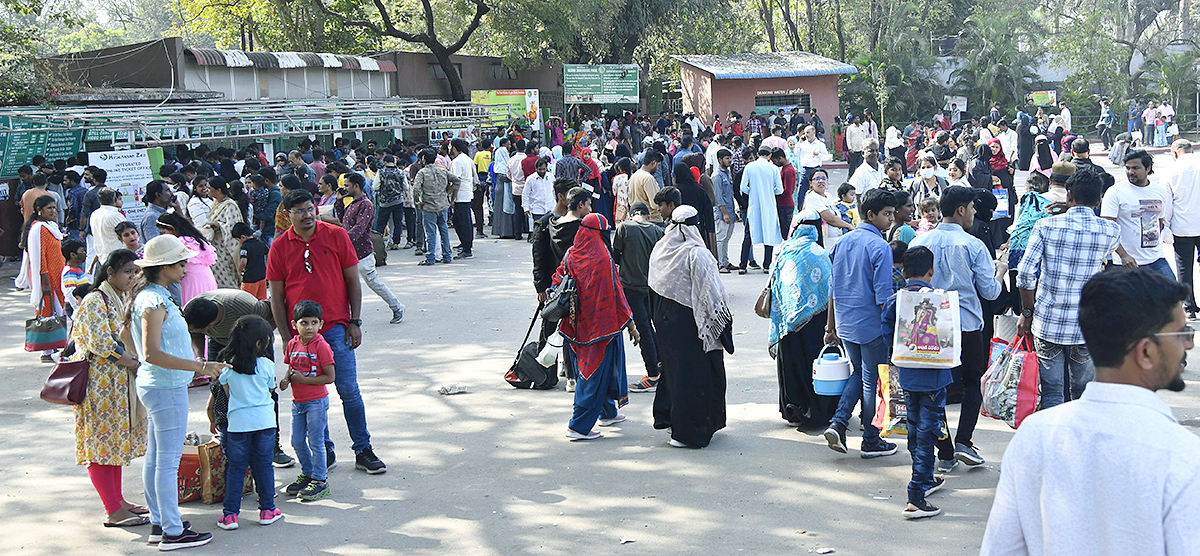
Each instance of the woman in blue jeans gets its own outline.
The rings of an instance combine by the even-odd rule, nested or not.
[[[135,383],[138,396],[145,407],[150,420],[150,430],[143,474],[144,487],[152,526],[149,542],[158,542],[161,551],[200,546],[211,542],[211,534],[191,531],[182,520],[178,505],[178,470],[186,430],[188,407],[187,386],[198,375],[218,377],[227,364],[195,360],[186,323],[167,290],[168,286],[180,283],[186,271],[187,260],[196,255],[175,236],[161,235],[145,244],[143,259],[136,261],[144,273],[134,289],[125,324],[132,337],[132,345],[140,361]]]

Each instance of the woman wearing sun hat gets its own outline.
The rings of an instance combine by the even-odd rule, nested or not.
[[[144,271],[130,294],[131,301],[124,323],[132,336],[132,345],[140,362],[135,382],[137,393],[151,421],[143,477],[144,487],[152,525],[151,542],[161,542],[160,549],[169,550],[203,545],[211,541],[211,534],[193,532],[184,525],[178,506],[177,479],[187,422],[188,405],[187,386],[198,375],[218,376],[227,365],[223,363],[196,360],[192,351],[190,335],[179,308],[172,300],[166,287],[180,283],[186,271],[187,260],[198,254],[187,248],[177,236],[161,235],[152,239],[145,245],[143,258],[135,262]]]

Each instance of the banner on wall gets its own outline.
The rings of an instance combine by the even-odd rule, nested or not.
[[[106,171],[106,186],[115,189],[121,193],[123,202],[122,211],[130,222],[139,225],[145,212],[145,206],[141,201],[148,183],[157,178],[157,170],[164,163],[162,148],[152,148],[88,153],[89,163]]]
[[[956,108],[963,113],[966,113],[968,108],[967,97],[963,96],[957,96],[943,95],[944,103],[943,110],[948,117],[954,108]]]
[[[540,110],[539,89],[509,89],[507,90],[472,90],[471,95],[471,103],[498,106],[509,106],[513,114],[517,116],[517,125],[528,126],[535,130],[542,130],[542,124]],[[497,121],[498,126],[507,122]]]
[[[1047,90],[1045,91],[1034,91],[1031,95],[1035,105],[1040,106],[1052,106],[1057,104],[1057,90]]]

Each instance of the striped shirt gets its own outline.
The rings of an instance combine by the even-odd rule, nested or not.
[[[218,289],[199,294],[195,297],[211,300],[219,306],[222,312],[220,319],[205,332],[205,336],[215,342],[225,345],[229,343],[235,323],[242,317],[248,315],[258,315],[273,324],[271,309],[269,299],[260,301],[253,295],[239,289]]]
[[[1076,206],[1069,209],[1065,214],[1044,218],[1038,221],[1031,232],[1028,245],[1018,267],[1017,287],[1037,291],[1032,331],[1037,338],[1060,345],[1081,345],[1085,343],[1078,322],[1079,302],[1083,285],[1092,276],[1101,271],[1107,258],[1118,246],[1121,230],[1116,223],[1096,216],[1092,208]]]

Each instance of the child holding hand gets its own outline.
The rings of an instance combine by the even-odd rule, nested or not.
[[[219,378],[228,399],[227,420],[227,433],[222,442],[226,457],[225,484],[223,515],[217,524],[222,530],[237,530],[246,469],[250,467],[259,497],[260,525],[268,525],[283,518],[282,513],[274,504],[274,477],[272,464],[276,432],[274,406],[271,393],[275,384],[275,364],[266,356],[273,343],[273,330],[263,318],[256,315],[248,315],[239,319],[232,330],[230,342],[220,354],[220,359],[231,364],[232,372],[223,372]]]
[[[292,415],[292,445],[301,464],[301,474],[284,491],[290,495],[296,495],[303,501],[311,501],[327,497],[331,492],[327,484],[327,466],[325,440],[329,402],[326,385],[334,382],[335,372],[332,348],[319,333],[323,325],[321,305],[311,300],[297,302],[293,310],[293,325],[297,333],[290,340],[285,350],[284,362],[288,367],[287,375],[278,383],[281,392],[291,385],[293,392]]]

